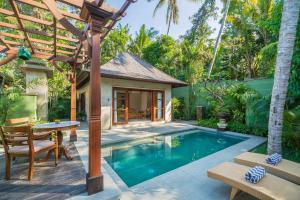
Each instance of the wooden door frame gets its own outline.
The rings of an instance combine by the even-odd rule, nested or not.
[[[151,121],[165,121],[165,112],[166,114],[165,109],[165,91],[157,90],[153,90],[151,96],[151,111],[152,109],[151,117]],[[154,92],[161,92],[162,94],[162,119],[160,120],[156,120],[155,115],[156,114],[155,107],[153,104],[154,102]]]
[[[162,102],[163,100],[162,107],[163,115],[162,120],[158,120],[161,121],[165,120],[165,92],[164,90],[146,89],[135,88],[117,87],[112,87],[112,125],[128,124],[129,98],[129,91],[141,91],[150,92],[151,98],[151,115],[150,119],[151,121],[155,121],[154,111],[153,98],[154,97],[153,93],[156,92],[161,92],[162,94]],[[115,102],[114,96],[115,90],[121,90],[126,91],[126,96],[125,101],[126,106],[125,117],[125,122],[123,123],[118,123],[114,122],[114,117],[115,113],[114,106],[114,100]]]
[[[112,125],[121,125],[128,124],[128,103],[129,105],[128,97],[129,99],[128,90],[125,88],[117,88],[113,87],[112,90]],[[115,122],[114,119],[115,115],[114,102],[115,101],[114,94],[116,90],[121,90],[125,92],[125,122]]]

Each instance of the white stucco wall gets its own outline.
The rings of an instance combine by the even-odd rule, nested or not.
[[[157,90],[161,90],[165,92],[165,121],[170,123],[171,119],[171,85],[169,84],[151,83],[147,82],[137,81],[118,79],[105,78],[101,78],[101,106],[102,104],[101,113],[101,124],[103,129],[107,129],[111,128],[112,124],[112,88],[115,87],[129,88],[144,89]],[[85,108],[87,116],[89,116],[89,97],[90,99],[89,90],[89,84],[85,85],[76,91],[78,96],[85,91],[86,104]]]
[[[38,119],[47,120],[48,118],[48,83],[47,76],[46,72],[41,71],[37,71],[27,70],[26,73],[26,93],[29,94],[36,94],[37,96],[37,117]]]

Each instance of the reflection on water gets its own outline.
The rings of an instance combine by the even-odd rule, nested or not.
[[[106,154],[105,159],[109,164],[129,187],[137,184],[177,168],[191,162],[238,143],[244,140],[243,138],[235,137],[230,137],[220,134],[209,133],[197,130],[194,130],[180,134],[154,137],[145,139],[107,147],[105,148]]]

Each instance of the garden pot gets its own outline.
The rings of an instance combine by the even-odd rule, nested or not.
[[[229,116],[229,114],[224,112],[219,112],[218,115],[219,119],[219,123],[217,123],[218,129],[218,130],[223,131],[225,131],[227,128],[227,124],[228,126],[227,122],[226,122]]]
[[[218,130],[223,131],[225,131],[227,129],[227,125],[229,124],[227,124],[225,119],[220,119],[219,122],[218,124],[217,122]]]
[[[229,116],[229,114],[224,112],[219,112],[218,115],[219,119],[223,119],[227,120]]]

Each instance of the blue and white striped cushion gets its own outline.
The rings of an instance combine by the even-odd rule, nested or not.
[[[278,154],[279,153],[275,153],[273,154],[266,159],[266,162],[269,164],[271,164],[275,166],[276,165],[282,160],[282,155]]]
[[[246,181],[247,181],[254,184],[258,183],[265,175],[266,174],[266,170],[262,167],[260,166],[256,166],[252,168],[247,172],[246,171],[245,177]]]

